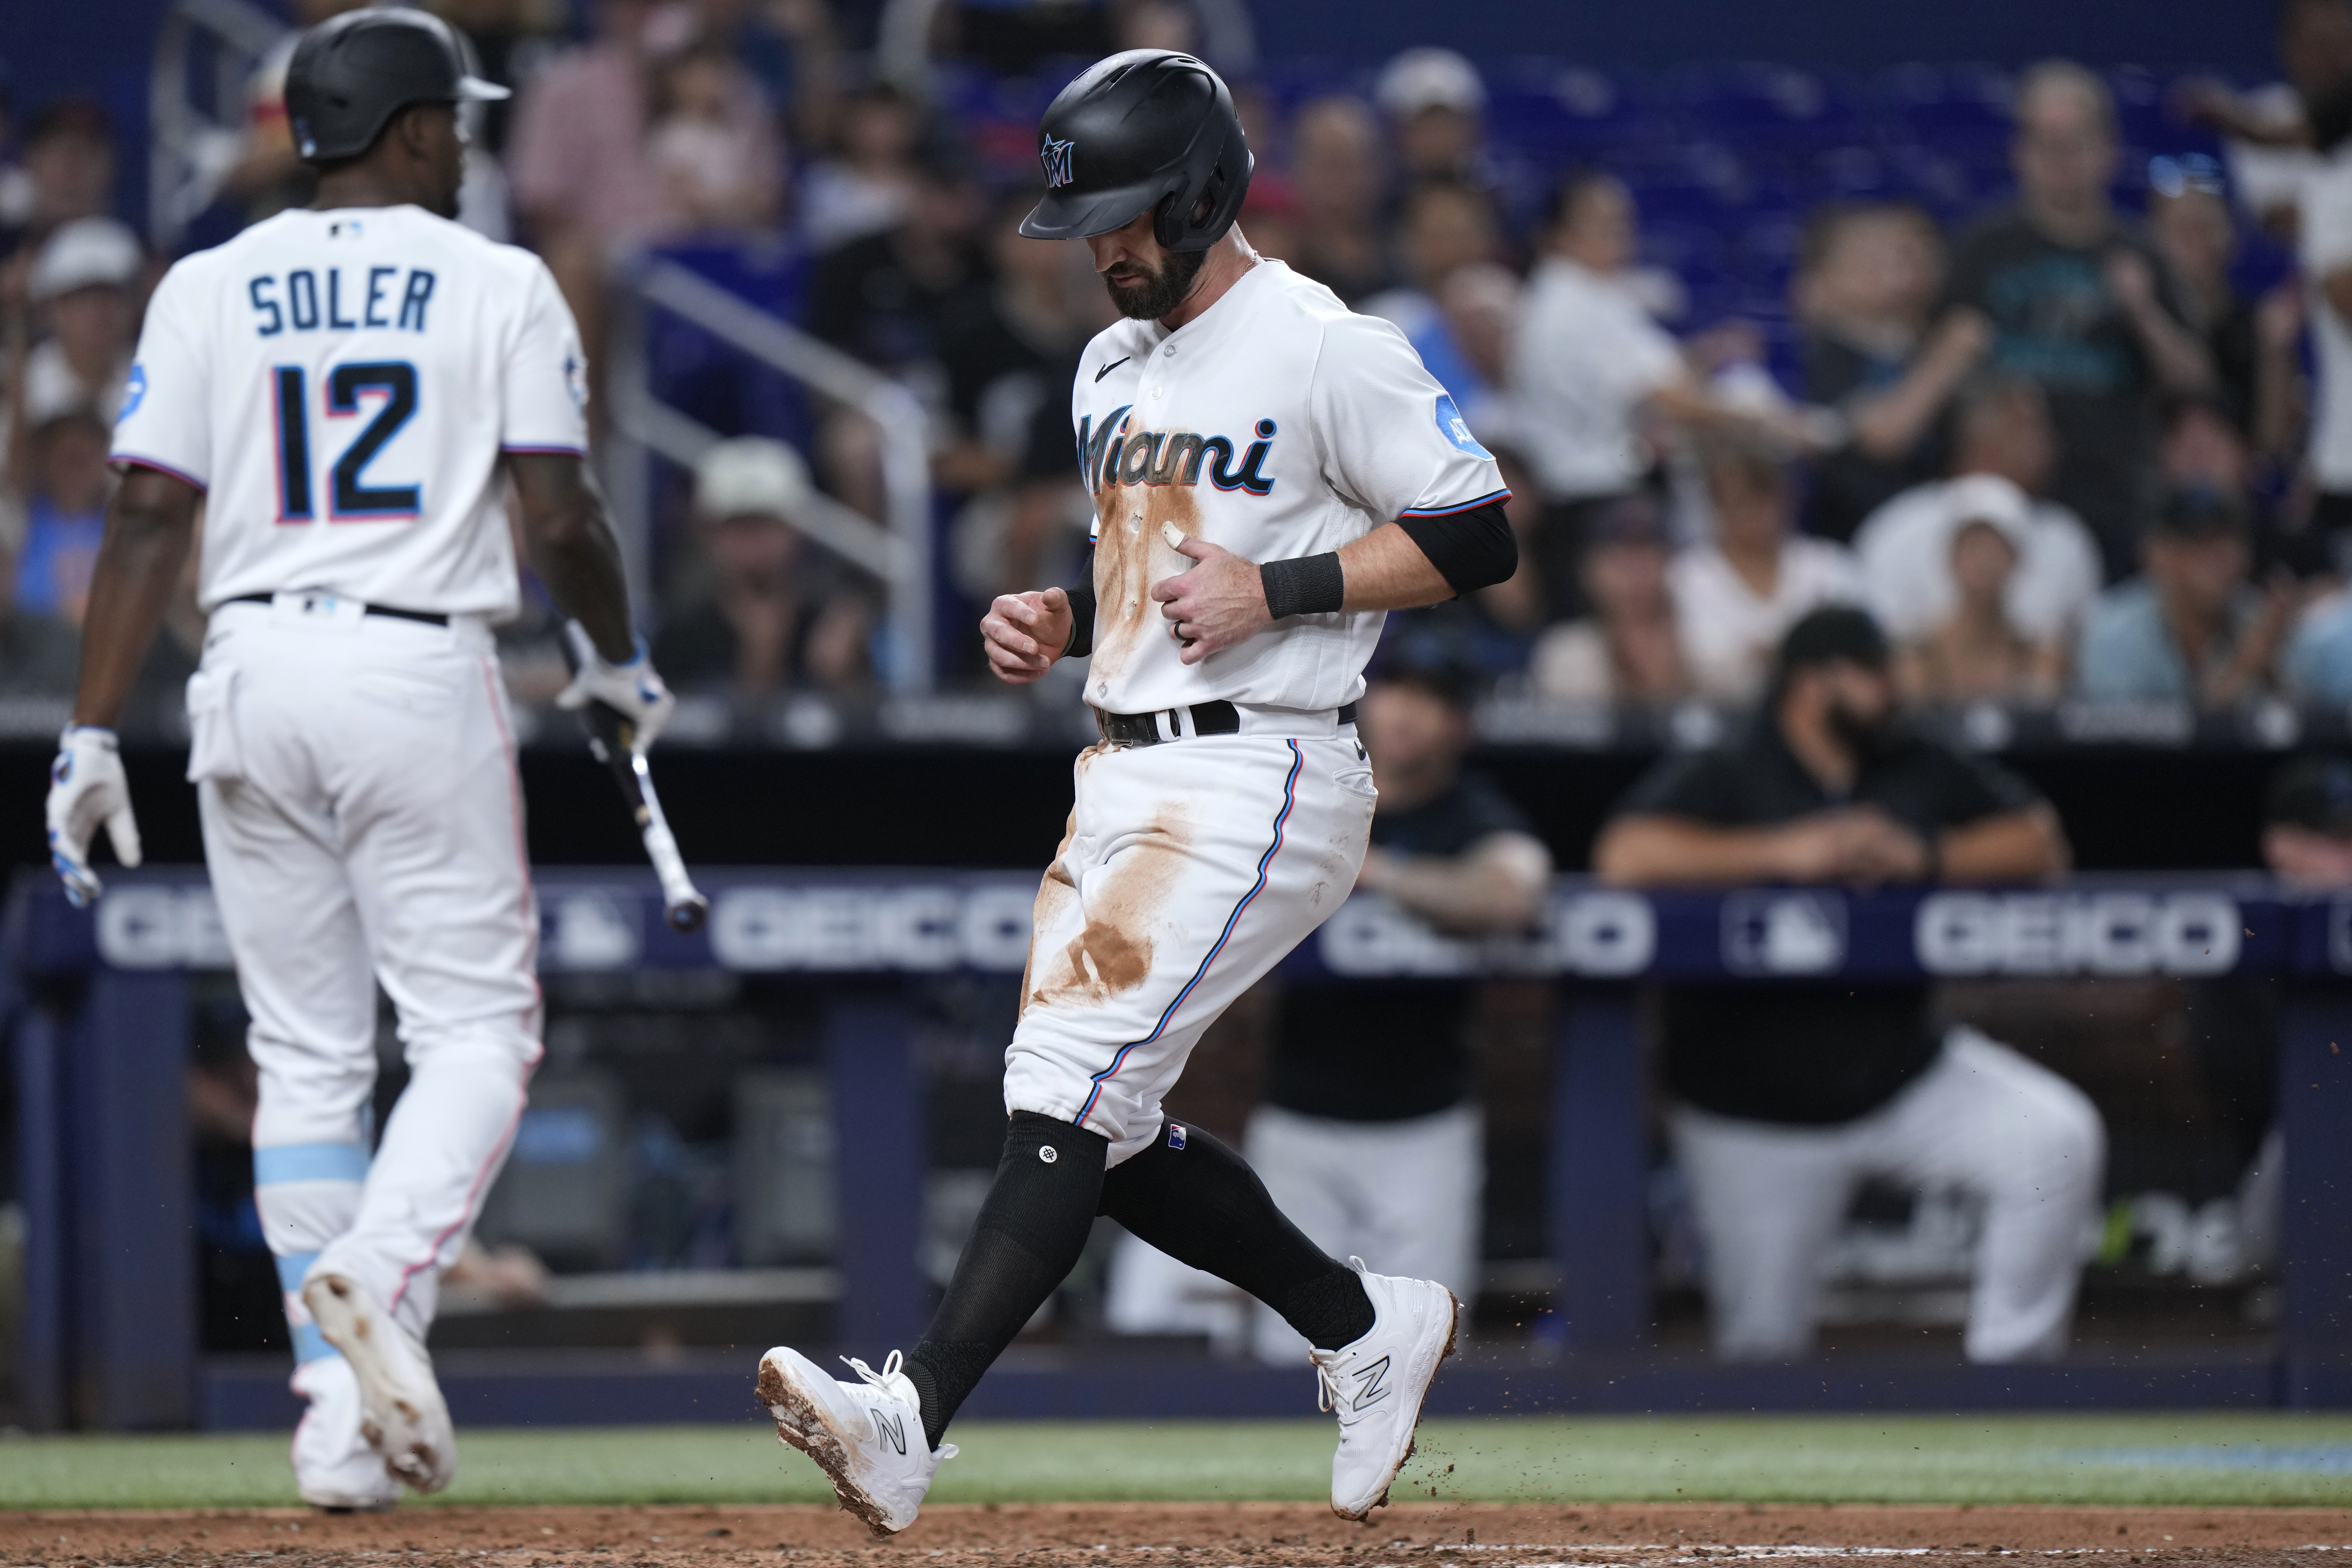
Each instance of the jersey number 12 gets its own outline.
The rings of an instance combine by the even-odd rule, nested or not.
[[[383,396],[373,416],[347,445],[329,472],[329,516],[331,521],[392,521],[415,518],[422,508],[418,486],[370,486],[366,468],[414,416],[418,404],[415,366],[406,362],[367,362],[336,365],[326,374],[328,418],[348,417],[361,412],[362,395],[373,394]],[[278,366],[273,370],[273,403],[280,522],[310,521],[314,518],[312,447],[306,371],[300,366]]]

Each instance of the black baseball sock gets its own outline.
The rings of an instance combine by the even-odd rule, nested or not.
[[[923,1339],[908,1356],[904,1369],[919,1394],[926,1439],[933,1449],[962,1402],[1000,1353],[1069,1273],[1080,1256],[1097,1212],[1108,1146],[1104,1138],[1045,1115],[1013,1113],[998,1170],[940,1309]]]
[[[1165,1131],[1149,1148],[1109,1171],[1101,1186],[1102,1211],[1146,1242],[1179,1260],[1234,1284],[1271,1307],[1314,1345],[1334,1351],[1362,1336],[1373,1325],[1374,1310],[1356,1273],[1322,1252],[1280,1212],[1255,1173],[1236,1152],[1200,1129],[1186,1127],[1180,1148]]]

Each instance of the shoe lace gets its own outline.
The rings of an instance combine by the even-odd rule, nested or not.
[[[904,1363],[903,1352],[894,1350],[886,1360],[879,1373],[860,1358],[842,1357],[843,1362],[854,1371],[867,1384],[896,1398],[901,1396],[889,1386],[892,1380],[900,1376]],[[936,1458],[942,1460],[958,1457],[960,1451],[954,1444],[942,1443],[933,1451]],[[919,1420],[919,1405],[918,1402],[917,1414]]]
[[[842,1357],[843,1362],[859,1375],[866,1384],[890,1393],[889,1381],[900,1374],[904,1359],[901,1352],[895,1350],[887,1357],[881,1372],[877,1373],[862,1359],[851,1357]]]
[[[1318,1410],[1328,1414],[1339,1408],[1343,1395],[1338,1382],[1338,1373],[1343,1360],[1342,1352],[1315,1349],[1310,1351],[1310,1359],[1317,1373]]]

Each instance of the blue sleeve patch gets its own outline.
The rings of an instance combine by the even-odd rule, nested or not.
[[[117,415],[117,425],[135,413],[143,400],[148,385],[148,379],[142,364],[134,363],[128,375],[122,404]]]
[[[1478,441],[1466,424],[1450,395],[1441,392],[1435,400],[1434,411],[1437,426],[1451,445],[1464,453],[1481,459],[1493,460],[1493,454]]]

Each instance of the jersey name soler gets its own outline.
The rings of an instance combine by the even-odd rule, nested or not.
[[[501,459],[509,453],[584,453],[586,370],[571,315],[541,261],[414,207],[285,212],[172,268],[152,301],[112,447],[116,460],[172,472],[208,492],[198,595],[205,607],[247,595],[317,589],[388,607],[447,614],[510,615],[518,598],[517,571],[502,502]]]

